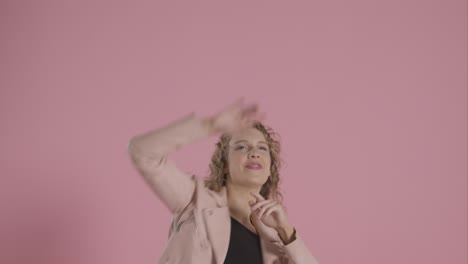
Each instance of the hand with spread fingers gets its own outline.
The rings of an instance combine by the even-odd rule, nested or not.
[[[264,114],[258,112],[258,105],[253,103],[251,104],[245,104],[244,98],[240,98],[230,105],[210,118],[208,118],[204,121],[206,126],[213,132],[232,133],[250,127],[254,121],[258,120],[262,120],[264,118]]]
[[[285,243],[289,241],[294,239],[294,228],[289,224],[286,213],[283,206],[277,202],[270,199],[266,199],[257,193],[250,193],[257,200],[254,202],[250,202],[251,210],[252,214],[257,220],[262,222],[266,226],[275,229],[278,233],[280,237]]]

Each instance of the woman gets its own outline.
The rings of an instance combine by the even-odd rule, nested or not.
[[[211,118],[201,119],[192,114],[159,129],[132,138],[127,149],[134,166],[174,216],[170,230],[168,243],[158,263],[180,263],[187,264],[230,263],[299,264],[318,264],[290,223],[282,206],[278,190],[279,172],[279,143],[273,139],[273,132],[263,126],[256,105],[244,105],[243,100],[239,100]],[[188,175],[177,168],[167,155],[182,146],[202,138],[222,133],[210,165],[211,171],[210,179],[203,179]]]

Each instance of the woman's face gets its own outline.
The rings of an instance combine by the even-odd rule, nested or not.
[[[260,187],[267,181],[270,174],[271,159],[269,146],[262,132],[254,128],[249,128],[233,135],[229,143],[228,162],[228,168],[229,172],[228,183],[248,187]]]

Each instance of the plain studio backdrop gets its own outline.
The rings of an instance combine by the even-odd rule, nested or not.
[[[213,114],[243,95],[248,102],[259,102],[261,110],[267,114],[266,122],[280,134],[283,146],[282,188],[290,221],[300,232],[310,250],[322,264],[467,264],[467,2],[462,0],[348,1],[110,1],[57,1],[2,1],[0,5],[0,119],[0,263],[35,263],[40,264],[155,263],[165,247],[171,216],[133,168],[127,154],[128,140],[133,136],[162,126],[193,112],[202,117]],[[208,174],[208,165],[216,138],[212,137],[193,143],[171,156],[183,170],[203,177]]]

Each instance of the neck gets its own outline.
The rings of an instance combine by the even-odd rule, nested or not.
[[[249,193],[260,193],[261,187],[251,187],[239,186],[228,183],[226,186],[227,193],[228,205],[231,216],[244,223],[250,223],[250,215],[251,211],[250,208],[249,201],[255,201],[255,197],[254,197]]]

